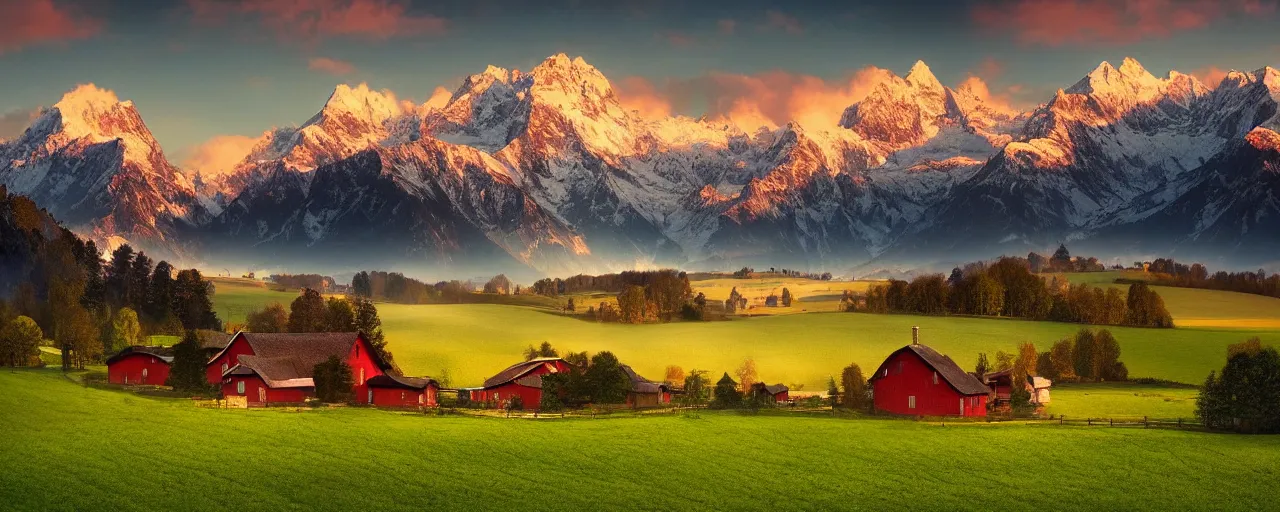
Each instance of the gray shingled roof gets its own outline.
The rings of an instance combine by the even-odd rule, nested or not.
[[[229,369],[225,376],[240,368],[241,375],[244,368],[251,369],[272,387],[303,387],[313,385],[311,378],[315,366],[333,356],[344,359],[358,338],[359,333],[260,333],[240,332],[254,351],[254,355],[241,355],[237,366]],[[387,364],[371,354],[375,363],[385,371],[390,368]]]
[[[916,355],[928,366],[935,371],[954,389],[962,395],[984,395],[990,393],[990,389],[978,378],[964,371],[950,358],[925,345],[917,344],[911,344],[897,350],[887,357],[870,379],[874,381],[883,376],[884,366],[901,352],[909,351]]]
[[[490,388],[503,385],[517,380],[536,369],[543,364],[558,361],[565,361],[560,358],[536,358],[532,360],[526,361],[515,364],[503,370],[496,375],[484,381],[483,388]],[[541,387],[540,379],[536,385],[522,382],[516,382],[522,385],[533,387]]]
[[[429,377],[407,377],[390,374],[385,374],[371,378],[366,381],[367,385],[372,387],[393,388],[399,388],[415,390],[421,390],[426,389],[429,385],[435,381]]]
[[[131,346],[125,348],[105,361],[106,364],[111,364],[133,354],[142,354],[156,357],[167,363],[172,363],[173,359],[173,349],[170,347],[146,346]]]
[[[632,383],[632,391],[638,393],[661,393],[666,386],[665,384],[653,382],[637,374],[631,366],[623,364],[619,366],[628,377]]]

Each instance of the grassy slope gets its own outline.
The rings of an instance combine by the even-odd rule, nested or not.
[[[243,323],[248,312],[276,301],[288,308],[289,304],[297,297],[298,293],[271,290],[266,285],[260,281],[236,278],[211,277],[207,278],[215,285],[214,308],[222,322]]]
[[[1147,416],[1151,418],[1167,419],[1182,418],[1189,420],[1194,417],[1195,405],[1198,390],[1193,388],[1178,388],[1122,383],[1080,384],[1056,383],[1051,390],[1051,401],[1044,413],[1079,418],[1093,417],[1100,418],[1106,417],[1129,418]]]
[[[474,385],[516,360],[522,348],[546,340],[562,350],[612,351],[647,377],[660,378],[667,364],[722,372],[734,369],[746,357],[755,358],[761,378],[770,382],[803,383],[810,389],[825,389],[826,380],[850,362],[857,362],[869,373],[891,352],[910,341],[910,327],[920,325],[924,342],[951,356],[964,367],[972,366],[978,352],[1012,351],[1018,342],[1031,341],[1041,348],[1082,328],[1073,324],[992,319],[829,313],[746,319],[722,322],[685,323],[636,326],[591,323],[530,308],[478,305],[438,306],[405,306],[386,304],[379,307],[392,351],[405,371],[435,375],[447,367],[456,385]],[[1225,346],[1252,334],[1233,330],[1170,330],[1114,328],[1132,377],[1149,376],[1191,383],[1201,383],[1206,375],[1225,362]],[[1256,332],[1268,343],[1280,344],[1280,331]]]
[[[1244,328],[1280,330],[1280,299],[1270,297],[1232,292],[1160,286],[1154,288],[1162,297],[1176,323],[1180,327]],[[1136,279],[1149,279],[1151,274],[1127,271],[1064,274],[1072,283],[1087,283],[1091,285],[1113,287],[1127,290],[1128,286],[1113,283],[1117,278]]]
[[[563,350],[612,350],[646,376],[659,379],[669,363],[719,372],[733,370],[746,356],[756,359],[761,378],[773,382],[806,384],[807,389],[824,389],[826,379],[850,362],[857,362],[868,372],[893,350],[908,342],[911,325],[921,325],[925,342],[953,356],[964,368],[971,365],[978,352],[1011,351],[1018,342],[1031,341],[1043,350],[1052,342],[1078,330],[1080,325],[1015,320],[848,314],[781,315],[724,322],[630,326],[597,324],[555,315],[547,311],[557,304],[534,297],[536,307],[484,304],[419,306],[379,304],[385,330],[400,364],[410,373],[437,375],[447,367],[455,385],[474,385],[514,361],[525,346],[547,340]],[[1192,329],[1159,330],[1114,328],[1131,374],[1199,384],[1210,370],[1222,367],[1226,345],[1256,334],[1269,343],[1280,344],[1280,330]],[[214,304],[223,318],[242,322],[244,312],[271,301],[288,303],[295,295],[239,280],[218,280]],[[789,286],[802,298],[826,295],[843,286],[865,287],[867,282],[714,279],[693,283],[714,299],[734,286],[744,289],[772,289],[775,283]],[[1216,295],[1228,295],[1237,306],[1200,310],[1200,314],[1228,315],[1257,299],[1279,302],[1274,299],[1223,292],[1161,288],[1176,316],[1197,304],[1212,304]],[[1118,275],[1111,273],[1074,274],[1069,277],[1108,284]],[[495,297],[496,302],[516,299]]]
[[[362,409],[301,412],[197,409],[185,400],[144,398],[120,392],[80,388],[50,371],[0,371],[0,430],[7,434],[0,446],[0,485],[8,509],[221,510],[360,509],[364,510],[661,509],[833,509],[1266,509],[1274,500],[1272,484],[1280,478],[1280,438],[1132,429],[980,424],[943,426],[905,421],[703,414],[701,419],[666,417],[563,421],[531,421],[428,416]]]

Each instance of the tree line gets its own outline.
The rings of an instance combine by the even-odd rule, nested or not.
[[[1107,269],[1096,257],[1079,257],[1073,258],[1065,245],[1060,244],[1059,248],[1049,257],[1034,252],[1028,253],[1027,260],[1032,273],[1051,273],[1056,272],[1060,273],[1073,272],[1099,272]]]
[[[1172,328],[1173,321],[1161,297],[1144,283],[1133,283],[1125,294],[1118,289],[1093,287],[1083,283],[1073,285],[1056,277],[1047,280],[1031,272],[1029,261],[1022,258],[1004,257],[990,264],[975,263],[954,269],[949,278],[938,274],[918,276],[910,281],[893,280],[870,288],[861,304],[849,293],[842,302],[846,311],[863,311],[875,313],[906,313],[932,315],[952,314],[982,316],[997,316],[1088,324]]]
[[[81,368],[127,346],[141,344],[148,334],[181,335],[185,330],[221,329],[221,323],[212,309],[213,286],[196,269],[178,270],[165,261],[157,262],[126,244],[116,249],[105,264],[95,243],[78,238],[24,196],[11,195],[0,185],[0,267],[0,298],[0,324],[0,353],[9,365],[41,365],[38,349],[40,343],[60,349],[64,368]]]
[[[1196,413],[1207,428],[1217,430],[1271,434],[1280,433],[1280,355],[1274,347],[1263,347],[1260,338],[1255,337],[1241,343],[1230,345],[1227,350],[1228,360],[1220,372],[1210,372],[1197,398]]]
[[[631,286],[648,287],[656,283],[661,287],[661,282],[675,278],[683,281],[688,285],[688,274],[671,269],[648,271],[624,271],[620,273],[593,276],[589,275],[578,275],[563,279],[559,278],[545,278],[537,281],[528,289],[533,293],[550,297],[588,292],[621,293]]]
[[[732,273],[733,277],[741,279],[749,279],[754,278],[762,274],[816,280],[828,281],[834,278],[830,272],[816,273],[783,268],[779,269],[772,267],[765,271],[758,272],[752,267],[743,267]]]
[[[1265,270],[1234,272],[1218,271],[1211,274],[1205,265],[1198,263],[1187,265],[1179,263],[1172,259],[1161,258],[1152,262],[1147,270],[1158,275],[1153,283],[1157,285],[1220,290],[1276,297],[1280,297],[1280,274],[1269,275]]]
[[[365,335],[375,353],[389,364],[395,365],[393,356],[387,348],[381,322],[375,303],[363,297],[324,297],[314,289],[304,288],[297,298],[292,301],[287,309],[279,303],[272,303],[248,313],[244,329],[256,333],[286,333],[359,332]]]
[[[669,269],[656,271],[636,272],[625,272],[621,274],[628,282],[618,294],[616,307],[604,300],[597,306],[589,306],[585,314],[589,320],[637,324],[672,320],[677,317],[693,320],[700,320],[706,317],[706,300],[704,295],[693,296],[687,274]],[[570,300],[566,310],[573,311],[578,307]]]
[[[337,282],[333,277],[316,274],[273,274],[268,277],[269,281],[275,285],[274,288],[280,291],[288,291],[299,290],[303,288],[309,288],[321,291],[322,293],[331,290]]]
[[[471,281],[440,281],[433,284],[414,279],[397,272],[375,271],[360,271],[353,276],[351,284],[351,292],[354,297],[405,304],[427,304],[446,303],[455,304],[477,302],[476,287]],[[491,293],[506,293],[498,290],[517,290],[504,275],[499,275],[490,280],[484,287]]]

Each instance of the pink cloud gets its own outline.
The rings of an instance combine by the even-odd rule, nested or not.
[[[1011,31],[1016,39],[1025,44],[1056,46],[1076,44],[1126,44],[1144,40],[1166,38],[1176,32],[1200,29],[1224,17],[1243,13],[1256,15],[1273,11],[1276,3],[1270,0],[1015,0],[1011,2],[977,4],[971,14],[979,26],[991,31]]]
[[[730,35],[735,34],[737,23],[734,19],[722,19],[717,22],[717,28],[720,34],[725,35]]]
[[[224,175],[229,173],[250,153],[258,139],[237,135],[223,135],[214,137],[203,143],[179,151],[180,159],[182,168],[200,172],[205,178]]]
[[[55,43],[89,38],[100,32],[103,23],[99,20],[83,16],[65,7],[61,8],[54,4],[52,0],[22,0],[0,2],[0,20],[4,20],[4,29],[0,31],[0,54],[17,50],[30,45]]]
[[[667,80],[659,86],[644,78],[630,77],[617,83],[615,89],[622,105],[648,119],[661,119],[678,112],[687,112],[696,104],[709,119],[732,123],[744,130],[751,131],[763,126],[773,128],[795,120],[805,127],[816,129],[835,127],[845,108],[862,99],[878,84],[892,74],[888,71],[873,66],[856,71],[839,80],[826,80],[813,76],[774,71],[749,75],[715,72],[694,78]]]
[[[765,29],[780,30],[790,34],[800,34],[804,32],[803,26],[797,18],[776,10],[770,10],[766,12]]]
[[[345,61],[323,57],[311,58],[308,62],[308,68],[315,71],[319,71],[338,76],[352,73],[356,68],[350,63]]]
[[[444,87],[437,86],[427,101],[426,101],[424,106],[430,108],[442,108],[447,105],[448,101],[451,99],[452,93]]]
[[[412,15],[407,12],[407,3],[402,0],[186,0],[197,22],[218,24],[232,17],[254,18],[284,38],[311,42],[330,37],[352,37],[381,41],[397,37],[444,33],[447,28],[447,20],[431,15]]]
[[[1195,70],[1188,73],[1196,78],[1209,88],[1216,88],[1228,74],[1229,70],[1223,69],[1213,65]]]

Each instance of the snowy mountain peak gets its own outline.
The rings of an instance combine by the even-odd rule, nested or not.
[[[919,59],[913,66],[905,77],[905,81],[915,87],[930,90],[941,90],[943,87],[927,65]]]
[[[131,101],[121,102],[113,91],[99,88],[93,84],[81,84],[65,94],[54,106],[60,116],[62,131],[71,139],[90,136],[100,139],[116,138],[127,135],[140,135],[146,131]],[[150,140],[150,134],[146,133],[145,138]]]
[[[1140,77],[1146,75],[1150,75],[1140,62],[1131,57],[1125,57],[1118,71],[1123,75],[1134,77]]]
[[[353,88],[346,84],[337,85],[320,114],[326,117],[343,114],[349,114],[358,119],[374,123],[380,123],[400,113],[402,109],[394,95],[388,91],[379,92],[370,89],[366,83],[361,83]]]
[[[561,53],[550,57],[534,68],[530,73],[534,78],[534,86],[536,90],[543,91],[554,89],[585,95],[612,96],[612,89],[607,79],[594,67],[589,64],[580,56],[570,60],[565,54]]]

